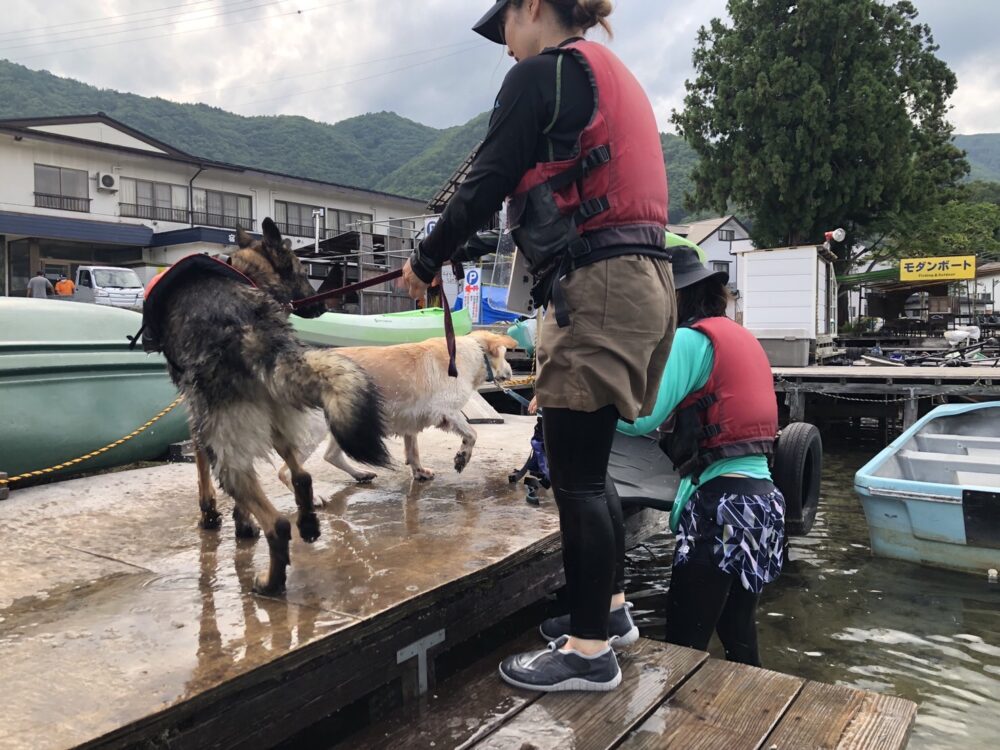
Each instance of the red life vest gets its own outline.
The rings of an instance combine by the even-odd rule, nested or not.
[[[546,51],[542,54],[573,54],[590,74],[596,107],[592,120],[581,133],[575,158],[537,164],[523,176],[510,200],[508,219],[515,240],[537,277],[568,262],[563,271],[615,256],[614,248],[631,247],[628,254],[637,254],[636,245],[650,248],[649,254],[670,257],[664,248],[664,229],[667,222],[668,187],[659,132],[650,102],[636,78],[612,52],[598,43],[583,40]]]
[[[674,437],[667,441],[677,448],[676,452],[667,451],[682,476],[697,475],[709,465],[722,458],[750,455],[772,455],[778,427],[777,399],[774,395],[772,371],[765,352],[755,337],[744,327],[725,317],[711,317],[694,322],[690,327],[706,335],[711,341],[714,352],[713,368],[704,387],[688,395],[681,403],[675,413]],[[683,445],[691,446],[685,456]]]

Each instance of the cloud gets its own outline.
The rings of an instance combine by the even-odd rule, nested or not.
[[[5,0],[5,31],[0,31],[0,57],[102,87],[180,101],[199,101],[246,115],[294,114],[329,122],[372,111],[389,110],[438,128],[459,124],[488,109],[511,62],[499,47],[485,42],[468,30],[490,0],[139,0]],[[650,95],[661,129],[670,130],[670,112],[683,104],[684,80],[692,76],[691,53],[698,28],[725,12],[725,0],[619,0],[612,19],[616,32],[612,47],[633,70]],[[996,106],[1000,63],[993,57],[994,31],[1000,24],[1000,4],[994,0],[915,0],[923,22],[930,23],[945,59],[959,75],[960,87],[954,100],[953,119],[960,132],[1000,131],[1000,107]]]

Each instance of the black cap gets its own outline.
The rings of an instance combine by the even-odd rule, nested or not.
[[[697,252],[689,247],[675,247],[672,254],[672,265],[675,289],[681,289],[691,286],[709,278],[718,277],[723,285],[729,281],[729,274],[725,271],[712,271],[702,263]]]
[[[501,45],[505,44],[502,31],[503,12],[511,0],[498,0],[493,6],[473,27],[473,31],[481,35],[490,41]]]

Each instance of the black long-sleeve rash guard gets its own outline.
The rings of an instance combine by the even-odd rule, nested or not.
[[[420,255],[438,267],[449,261],[458,247],[488,222],[490,217],[517,186],[525,173],[538,163],[568,159],[576,154],[580,135],[592,117],[596,104],[588,72],[574,54],[540,54],[519,62],[509,71],[498,94],[486,137],[464,181],[450,201],[434,230],[420,245]],[[574,38],[561,43],[560,47],[578,39]]]

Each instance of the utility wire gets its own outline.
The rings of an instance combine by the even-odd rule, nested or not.
[[[266,79],[257,79],[252,82],[202,90],[187,93],[186,96],[193,96],[253,87],[260,84],[277,82],[334,72],[345,69],[359,67],[380,62],[388,61],[410,57],[429,52],[434,52],[449,49],[456,47],[478,46],[478,44],[469,40],[460,42],[421,49],[386,57],[372,59],[313,71]]]
[[[193,1],[170,6],[163,6],[145,10],[102,17],[72,21],[46,26],[30,27],[12,31],[0,32],[0,37],[9,36],[19,36],[68,26],[87,25],[121,18],[147,14],[174,9],[217,2],[217,0],[193,0]],[[251,0],[239,0],[246,3]]]
[[[433,58],[410,65],[347,81],[340,82],[317,88],[294,92],[285,96],[235,102],[231,106],[239,106],[277,101],[281,101],[306,94],[316,93],[330,89],[362,82],[394,73],[405,71],[468,52],[477,48],[486,47],[489,43],[482,43],[476,42],[470,49],[461,49],[455,52]]]
[[[18,60],[24,60],[55,55],[65,54],[125,44],[154,40],[186,34],[231,27],[258,22],[262,18],[253,18],[246,20],[219,24],[210,28],[203,28],[176,30],[168,33],[115,41],[102,44],[54,50],[28,55],[18,56]],[[339,6],[355,2],[355,0],[341,0],[337,2],[333,2],[305,9],[289,11],[273,15],[268,18],[278,18],[286,16],[300,14],[331,7]]]
[[[4,47],[5,51],[54,44],[58,44],[117,35],[176,25],[183,22],[177,19],[196,21],[201,21],[237,13],[241,13],[260,8],[280,4],[283,0],[268,0],[255,5],[228,9],[206,15],[196,16],[191,15],[214,10],[218,8],[206,8],[185,13],[165,16],[160,19],[145,19],[136,26],[136,21],[129,21],[122,24],[111,24],[99,29],[95,28],[86,30],[98,32],[79,36],[54,39],[50,38]],[[109,31],[108,28],[116,25],[124,25],[129,27],[116,31]],[[164,22],[150,25],[146,24],[146,20],[165,20]],[[242,0],[236,4],[241,5],[252,0]],[[75,33],[71,31],[62,33]]]

